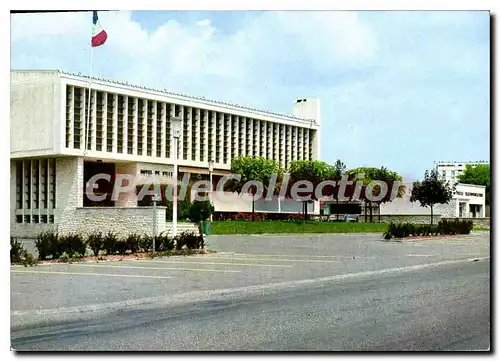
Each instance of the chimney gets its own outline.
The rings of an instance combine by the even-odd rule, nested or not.
[[[297,117],[306,119],[310,119],[314,120],[317,125],[321,125],[321,113],[320,100],[317,98],[309,98],[305,99],[300,99],[296,100],[293,110],[293,115]]]

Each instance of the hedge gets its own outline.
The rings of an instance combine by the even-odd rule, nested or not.
[[[111,232],[104,234],[100,232],[96,232],[84,237],[76,233],[62,236],[54,232],[45,232],[38,235],[35,245],[38,251],[40,260],[53,259],[58,259],[62,257],[77,258],[82,255],[85,255],[87,248],[91,249],[93,255],[97,256],[102,253],[110,255],[144,252],[148,252],[152,251],[153,245],[153,237],[147,235],[131,234],[125,237],[120,237],[116,234]],[[176,249],[199,249],[204,247],[203,236],[189,231],[180,234],[173,238],[161,233],[155,240],[155,251],[168,251]]]
[[[442,220],[436,225],[420,224],[402,223],[398,224],[392,223],[389,224],[388,229],[384,234],[384,239],[399,238],[414,236],[450,235],[463,234],[469,234],[473,227],[473,222],[469,220],[468,221],[462,220],[446,221],[448,220]]]

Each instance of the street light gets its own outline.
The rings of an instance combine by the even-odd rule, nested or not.
[[[209,195],[211,204],[213,204],[213,189],[212,176],[214,168],[214,161],[210,159],[208,162],[209,174],[210,189],[210,193]],[[213,215],[211,212],[210,217],[210,222],[214,221],[213,220]]]
[[[173,194],[173,208],[172,206],[173,219],[172,232],[174,238],[177,234],[177,196],[178,174],[177,164],[178,162],[178,157],[177,153],[178,149],[178,140],[182,133],[182,119],[177,117],[172,117],[171,122],[173,142],[173,177],[174,181]]]
[[[153,204],[153,253],[155,253],[156,240],[157,236],[157,202],[161,202],[161,195],[156,194],[156,187],[154,187],[155,193],[152,198]],[[154,186],[156,185],[155,183]]]

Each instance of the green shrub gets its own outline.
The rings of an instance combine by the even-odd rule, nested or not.
[[[80,259],[84,257],[81,253],[77,252],[75,252],[71,257],[71,258],[76,259]]]
[[[32,253],[26,252],[25,258],[20,262],[25,266],[25,267],[30,266],[30,267],[36,265],[37,263]]]
[[[126,241],[128,250],[129,250],[133,253],[137,253],[137,252],[139,249],[139,245],[141,238],[141,236],[137,234],[131,234],[127,236]]]
[[[444,235],[469,234],[473,227],[473,222],[469,221],[455,220],[453,221],[441,220],[438,225],[418,224],[412,224],[408,223],[400,224],[390,223],[387,232],[383,234],[385,239],[391,239],[386,237],[404,238],[410,236],[433,236],[441,234]]]
[[[442,234],[469,234],[473,227],[473,222],[469,220],[468,221],[464,220],[452,220],[454,221],[446,220],[441,220],[438,226]]]
[[[21,263],[26,257],[28,252],[21,242],[19,242],[16,238],[12,237],[10,237],[10,259],[11,263]]]
[[[59,259],[66,263],[67,262],[68,262],[70,258],[67,252],[63,252],[61,256],[60,255]]]
[[[206,200],[208,201],[194,201],[191,206],[189,210],[189,219],[193,222],[198,223],[202,221],[207,220],[214,211],[214,208],[210,201]]]
[[[174,239],[170,237],[166,234],[163,232],[157,237],[156,242],[156,250],[159,251],[169,251],[174,249],[175,247],[175,243]]]
[[[202,235],[198,235],[192,231],[187,231],[180,234],[175,237],[176,246],[176,250],[180,250],[185,246],[189,249],[194,249],[203,248],[204,244],[203,236]]]
[[[148,235],[143,235],[140,239],[138,244],[139,246],[140,251],[144,252],[148,252],[152,251],[153,245],[153,237],[152,237]]]
[[[102,232],[97,232],[90,234],[87,239],[87,244],[90,248],[92,251],[94,256],[98,256],[100,251],[103,250],[104,245]]]
[[[108,232],[103,238],[103,248],[108,255],[112,254],[116,254],[117,250],[117,244],[118,240],[117,235],[112,232]]]
[[[121,255],[125,255],[129,249],[127,239],[117,239],[117,240],[115,244],[115,252],[113,253],[117,253]]]
[[[59,237],[59,252],[65,252],[71,256],[77,252],[81,254],[86,254],[86,242],[82,236],[76,233],[72,233]]]
[[[35,240],[35,245],[37,249],[40,260],[44,260],[48,258],[56,259],[60,257],[61,252],[62,254],[59,240],[59,236],[57,232],[48,231],[42,233],[38,235],[36,242]]]

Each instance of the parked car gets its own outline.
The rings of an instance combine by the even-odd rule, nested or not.
[[[345,214],[344,217],[344,221],[347,222],[359,222],[359,215],[353,214]]]

